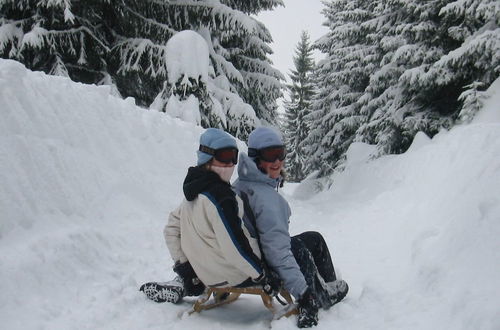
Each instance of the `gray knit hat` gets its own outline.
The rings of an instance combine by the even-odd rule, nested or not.
[[[283,141],[281,137],[277,131],[271,128],[267,127],[258,127],[249,135],[248,142],[248,148],[258,150],[269,147],[274,146],[282,146],[284,145]]]
[[[200,145],[208,147],[215,150],[219,149],[232,147],[237,148],[236,140],[230,135],[222,130],[215,128],[208,128],[200,137]],[[197,150],[197,158],[198,156],[197,164],[198,166],[206,163],[212,159],[213,155]]]

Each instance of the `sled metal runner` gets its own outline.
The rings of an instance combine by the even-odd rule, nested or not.
[[[241,294],[246,294],[259,295],[261,298],[263,303],[273,314],[273,319],[278,319],[282,317],[288,317],[299,313],[289,293],[285,290],[281,290],[280,295],[285,299],[286,303],[284,306],[276,307],[273,301],[273,297],[267,294],[259,287],[248,287],[244,288],[230,287],[226,288],[208,288],[203,295],[198,298],[189,312],[190,315],[195,312],[199,312],[231,303],[238,299]],[[214,298],[210,299],[212,295]]]

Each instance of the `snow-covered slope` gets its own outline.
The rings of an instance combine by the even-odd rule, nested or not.
[[[189,307],[189,301],[179,305],[159,304],[146,300],[138,290],[139,284],[151,280],[166,280],[172,277],[171,261],[162,238],[162,230],[168,212],[181,201],[181,184],[187,167],[194,163],[198,137],[202,129],[158,113],[137,109],[131,100],[121,100],[110,95],[107,88],[78,84],[65,79],[28,71],[17,62],[0,60],[0,317],[2,329],[267,329],[271,317],[257,298],[243,297],[232,305],[190,316],[177,317]],[[304,201],[294,194],[295,185],[286,186],[284,191],[293,211],[291,226],[293,233],[316,229],[326,236],[335,263],[352,289],[347,299],[330,310],[320,312],[320,329],[498,329],[500,325],[500,168],[500,123],[493,122],[500,105],[491,101],[483,120],[442,133],[431,140],[421,135],[407,153],[364,163],[361,156],[343,173],[335,177],[332,189]],[[274,329],[296,329],[293,318],[271,322]]]
[[[418,145],[403,155],[387,157],[350,168],[336,178],[332,189],[300,204],[306,211],[305,219],[314,219],[308,227],[321,229],[327,235],[335,250],[334,254],[346,280],[354,285],[348,303],[337,306],[343,327],[363,329],[500,329],[500,177],[500,124],[460,126]]]
[[[132,301],[140,309],[147,306],[137,290],[138,283],[147,279],[164,278],[163,270],[171,276],[170,259],[162,239],[163,224],[169,211],[181,201],[182,183],[188,164],[194,163],[200,128],[163,115],[137,108],[132,100],[122,100],[109,95],[109,88],[77,84],[68,79],[31,72],[16,62],[0,60],[0,279],[0,317],[3,329],[33,329],[38,327],[47,329],[92,328],[108,329],[119,324],[129,324],[130,328],[143,327],[134,325],[136,316],[127,305]]]

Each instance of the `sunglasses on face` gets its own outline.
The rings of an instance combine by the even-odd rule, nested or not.
[[[261,160],[268,162],[274,162],[277,160],[283,161],[285,159],[286,155],[286,151],[284,146],[272,146],[270,147],[269,147],[257,150],[258,149],[249,148],[248,153],[249,157],[257,157]]]
[[[238,149],[233,147],[224,148],[218,149],[213,149],[209,147],[200,144],[199,149],[200,151],[208,154],[211,155],[217,160],[223,163],[229,164],[230,163],[237,164],[238,154]]]

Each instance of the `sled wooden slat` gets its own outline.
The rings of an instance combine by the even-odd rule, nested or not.
[[[194,304],[190,313],[199,312],[231,303],[238,299],[241,294],[246,294],[259,295],[261,298],[264,305],[273,313],[274,319],[278,319],[284,316],[287,317],[298,313],[297,309],[290,295],[287,291],[283,290],[280,293],[287,303],[284,307],[278,308],[273,303],[273,297],[266,294],[260,287],[248,287],[244,288],[234,287],[228,287],[224,288],[208,288],[204,294],[198,298],[198,299]],[[220,299],[220,297],[225,297],[225,299]],[[213,295],[213,299],[209,298]]]

